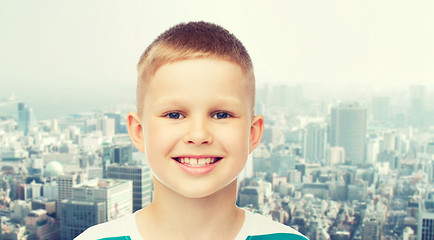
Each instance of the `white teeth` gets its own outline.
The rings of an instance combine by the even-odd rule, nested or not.
[[[198,163],[198,159],[192,158],[190,158],[190,164],[193,165],[197,165]]]
[[[181,157],[177,159],[179,160],[178,161],[183,164],[187,164],[194,167],[200,167],[212,164],[218,159],[213,157],[203,158],[195,158]]]

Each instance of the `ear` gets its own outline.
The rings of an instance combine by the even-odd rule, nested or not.
[[[127,127],[130,138],[132,142],[135,146],[140,152],[144,153],[145,149],[144,142],[142,124],[141,126],[141,121],[137,113],[133,112],[129,112],[128,114],[127,121]]]
[[[264,119],[262,115],[257,115],[253,118],[250,129],[249,146],[249,154],[257,147],[260,142],[263,133],[264,127]]]

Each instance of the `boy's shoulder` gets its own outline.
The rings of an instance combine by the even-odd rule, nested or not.
[[[93,226],[89,228],[74,239],[75,240],[141,240],[140,234],[138,232],[136,225],[135,214],[131,214],[124,216],[114,220]]]
[[[239,233],[235,240],[292,240],[307,240],[307,238],[300,233],[294,229],[290,227],[274,221],[273,220],[262,215],[245,210],[245,221],[242,228]]]

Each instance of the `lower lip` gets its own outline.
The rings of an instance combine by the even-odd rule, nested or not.
[[[177,162],[179,161],[173,160],[176,164],[177,163],[180,168],[189,174],[194,175],[203,175],[207,174],[213,170],[220,162],[221,160],[218,161],[212,164],[210,164],[200,167],[193,167]]]

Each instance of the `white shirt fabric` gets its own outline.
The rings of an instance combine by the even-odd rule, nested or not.
[[[293,240],[307,240],[307,238],[292,228],[274,221],[273,220],[258,214],[245,210],[245,219],[242,228],[234,240]],[[135,214],[131,214],[126,216],[104,223],[91,227],[75,238],[74,240],[148,240],[141,237],[136,225]]]

